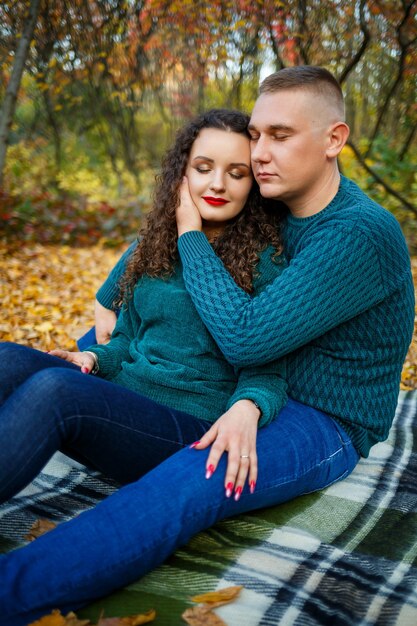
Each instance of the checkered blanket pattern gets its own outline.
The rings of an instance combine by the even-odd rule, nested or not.
[[[164,564],[140,580],[79,612],[80,616],[96,619],[103,609],[106,615],[125,615],[156,608],[158,615],[155,625],[172,626],[182,624],[180,614],[189,604],[189,595],[237,584],[245,587],[238,601],[215,610],[229,626],[417,626],[417,392],[400,392],[396,417],[388,441],[374,446],[368,459],[362,459],[350,477],[320,492],[306,495],[286,504],[229,519],[194,537],[187,546],[179,550]],[[113,482],[88,471],[59,454],[54,457],[35,481],[11,501],[0,507],[0,551],[6,551],[23,544],[25,535],[36,518],[45,517],[60,522],[77,514],[112,492],[116,487]]]

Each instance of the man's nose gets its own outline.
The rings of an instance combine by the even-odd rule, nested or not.
[[[270,161],[271,157],[269,142],[267,138],[260,136],[256,142],[251,144],[251,160],[255,162],[266,162]]]

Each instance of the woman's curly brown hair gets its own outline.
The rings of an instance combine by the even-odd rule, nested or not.
[[[222,109],[213,109],[196,117],[178,132],[174,143],[163,159],[161,171],[156,178],[153,207],[147,217],[146,225],[139,233],[140,243],[132,254],[120,282],[120,294],[116,304],[120,306],[131,297],[135,284],[142,275],[153,277],[169,277],[173,272],[179,257],[177,249],[177,232],[175,212],[179,202],[179,188],[186,170],[193,143],[203,128],[213,128],[242,134],[249,137],[247,130],[249,116],[238,111]],[[282,248],[280,228],[284,210],[279,203],[262,198],[255,180],[244,207],[241,212],[211,244],[238,285],[249,294],[253,288],[254,270],[257,263],[259,253],[271,244],[275,249],[274,256],[279,254]]]

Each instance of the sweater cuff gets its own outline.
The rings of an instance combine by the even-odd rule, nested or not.
[[[209,254],[213,254],[213,249],[204,233],[199,231],[189,231],[180,236],[178,240],[178,249],[183,262],[188,262],[205,255]]]
[[[243,389],[234,393],[227,405],[227,411],[239,400],[250,400],[256,405],[257,405],[261,412],[258,423],[258,428],[265,426],[271,422],[275,418],[279,408],[279,403],[275,402],[276,398],[274,397],[271,403],[272,395],[262,393],[259,389],[255,391],[245,390]]]
[[[115,376],[121,369],[119,363],[115,364],[114,356],[107,350],[102,346],[98,345],[89,346],[88,352],[95,354],[97,358],[98,372],[102,378],[110,378]]]

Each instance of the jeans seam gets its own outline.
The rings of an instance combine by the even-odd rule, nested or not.
[[[280,481],[280,486],[288,485],[290,483],[298,481],[303,478],[309,473],[314,470],[319,469],[322,465],[326,463],[336,455],[342,452],[349,446],[354,445],[350,442],[347,442],[347,444],[343,445],[326,458],[321,460],[318,464],[314,464],[309,468],[305,470],[302,474],[298,474],[296,477],[286,478],[281,482]],[[258,490],[257,488],[257,493],[264,493],[271,490],[276,488],[277,484],[263,487]],[[341,477],[336,479],[333,482],[337,481],[344,477],[349,470],[345,470],[345,471]],[[244,495],[248,498],[251,494],[242,494],[242,498]],[[302,496],[305,493],[312,493],[310,492],[303,492]],[[317,492],[317,489],[312,490]],[[327,486],[333,483],[329,483]]]
[[[63,421],[86,418],[91,418],[98,421],[107,423],[111,423],[113,427],[117,426],[121,429],[136,433],[139,435],[148,437],[156,440],[181,446],[185,447],[188,445],[181,442],[168,439],[150,433],[145,431],[133,428],[132,427],[117,423],[114,423],[111,419],[102,417],[96,415],[84,414],[79,414],[64,418],[66,419]]]

